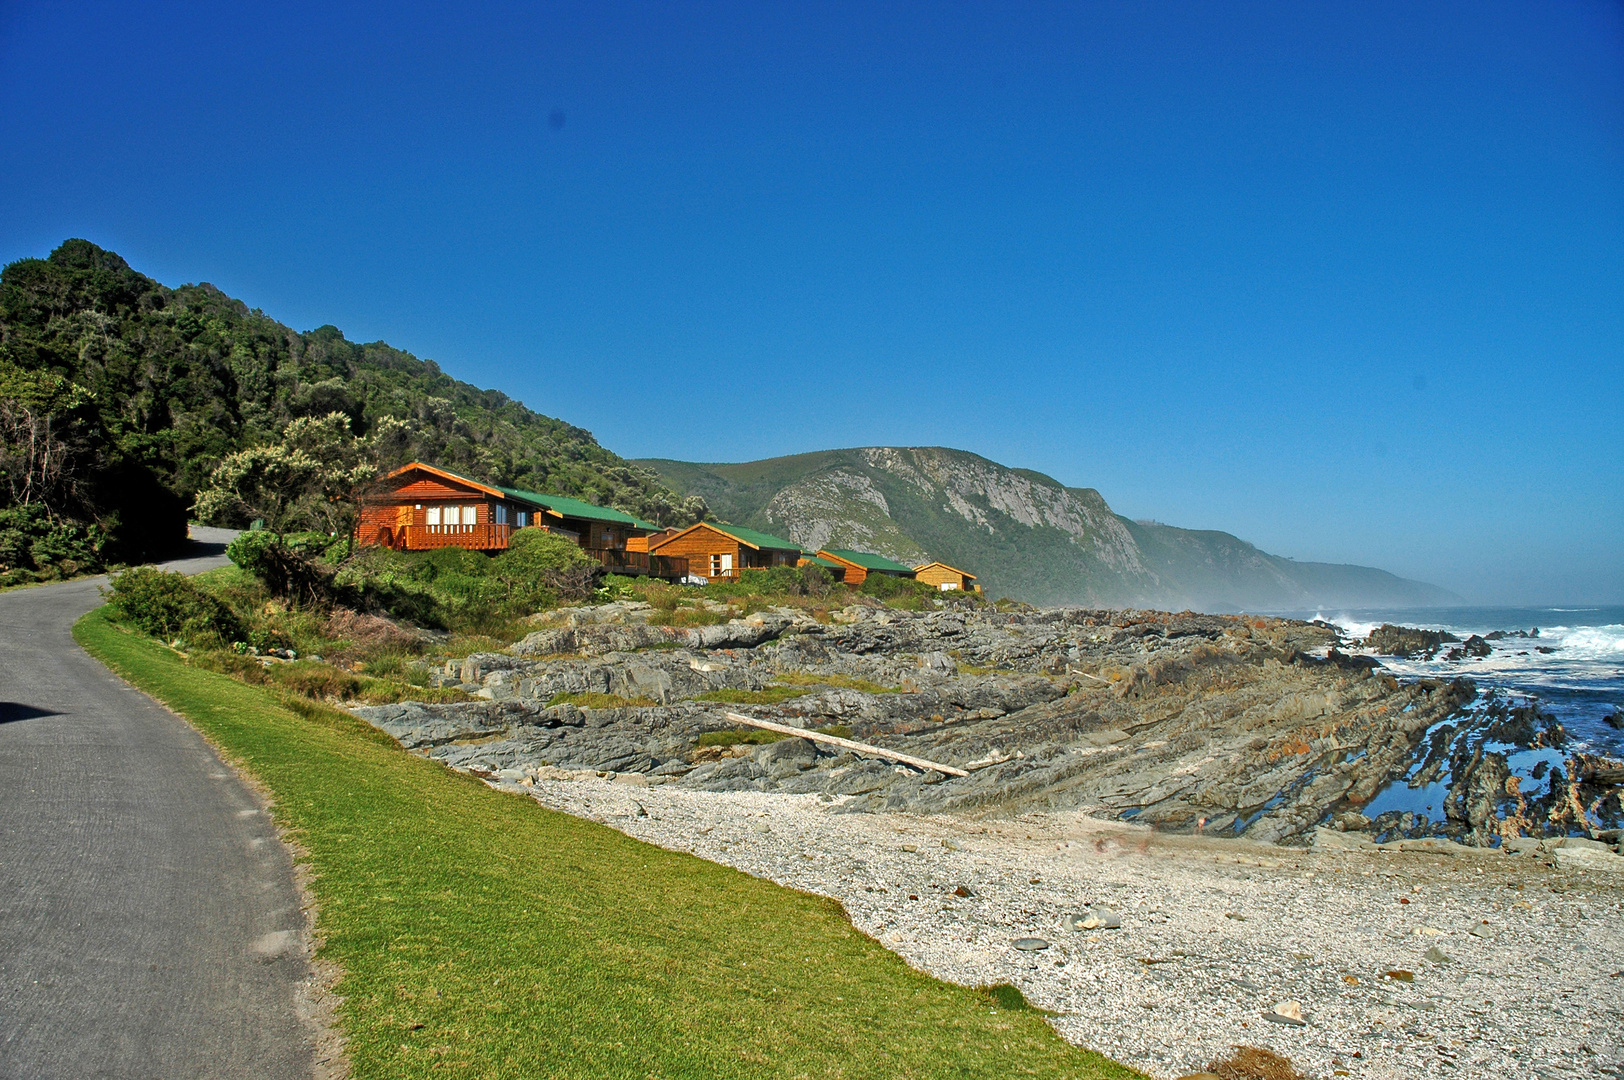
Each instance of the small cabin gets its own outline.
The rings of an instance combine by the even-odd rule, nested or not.
[[[502,489],[432,466],[415,462],[387,474],[359,499],[357,543],[403,550],[428,550],[451,546],[487,551],[505,550],[514,529],[532,525],[540,508],[511,496]]]
[[[904,578],[914,577],[914,569],[879,555],[847,549],[825,549],[817,552],[819,557],[842,565],[845,569],[844,582],[852,586],[860,586],[871,573]]]
[[[650,555],[681,557],[687,559],[690,578],[709,580],[737,580],[742,571],[748,569],[767,569],[778,566],[797,567],[802,555],[800,547],[790,541],[754,530],[723,524],[702,522],[650,543]]]
[[[489,552],[505,551],[518,528],[541,528],[570,539],[601,562],[609,572],[679,579],[687,574],[687,564],[679,560],[651,558],[645,549],[637,552],[635,542],[660,531],[659,527],[626,513],[567,497],[541,494],[484,483],[416,461],[388,474],[360,498],[357,543],[414,552],[452,546]]]
[[[809,566],[817,566],[824,570],[837,582],[845,582],[847,567],[840,563],[815,555],[803,553],[796,565],[801,568]]]
[[[917,580],[934,586],[942,591],[980,591],[981,587],[977,584],[975,575],[958,569],[938,561],[925,564],[913,569]]]

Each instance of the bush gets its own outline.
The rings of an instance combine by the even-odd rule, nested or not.
[[[918,610],[930,602],[953,596],[969,596],[974,594],[944,593],[934,586],[909,578],[904,578],[881,574],[869,574],[858,590],[863,594],[878,598],[895,609]]]
[[[560,600],[584,600],[592,597],[603,574],[602,566],[571,540],[553,533],[533,528],[517,530],[512,535],[509,548],[493,559],[490,573],[507,588],[506,607],[511,614],[527,614],[540,608],[553,606]]]
[[[248,634],[242,622],[227,604],[202,589],[184,575],[141,566],[118,575],[107,590],[110,604],[119,618],[153,636],[166,640],[181,636],[192,638],[215,638],[227,642],[243,639]]]
[[[227,548],[227,555],[233,563],[260,580],[275,594],[299,602],[321,603],[330,599],[333,591],[333,570],[317,560],[331,539],[324,535],[312,533],[283,535],[265,530],[251,530],[240,533]]]
[[[103,554],[107,541],[105,532],[96,525],[83,525],[51,517],[44,507],[37,504],[0,510],[0,583],[12,584],[69,577],[84,573],[99,572],[105,565]]]

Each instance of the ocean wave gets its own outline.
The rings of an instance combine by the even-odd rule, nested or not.
[[[1552,627],[1541,630],[1541,639],[1558,647],[1565,658],[1575,660],[1615,660],[1624,659],[1624,624],[1611,624],[1602,626]]]

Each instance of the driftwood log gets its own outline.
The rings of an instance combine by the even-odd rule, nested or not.
[[[724,715],[732,721],[780,733],[838,746],[859,753],[895,761],[926,771],[933,770],[946,775],[961,777],[969,776],[965,770],[872,745],[822,733],[728,712]]]

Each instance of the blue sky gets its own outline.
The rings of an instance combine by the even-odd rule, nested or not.
[[[383,339],[585,428],[623,455],[735,461],[851,444],[949,444],[1101,491],[1119,513],[1236,533],[1282,555],[1377,565],[1490,602],[1624,602],[1624,6],[1614,3],[1134,3],[1086,5],[456,5],[454,12],[410,5],[36,5],[0,4],[0,261],[44,254],[69,235],[91,238],[167,284],[206,280],[302,330],[331,322],[355,340]]]

